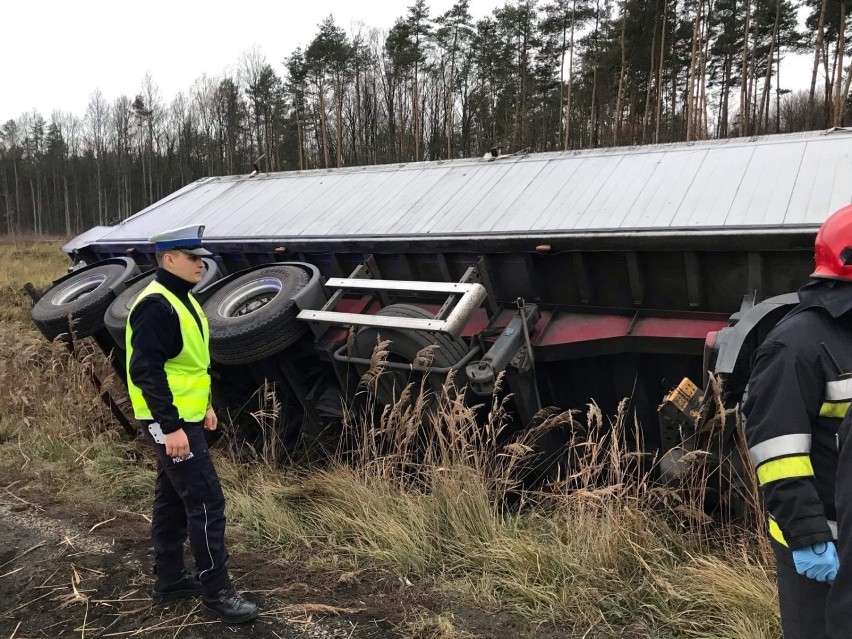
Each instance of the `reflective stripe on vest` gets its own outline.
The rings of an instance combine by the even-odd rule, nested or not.
[[[130,317],[138,304],[146,297],[152,294],[160,294],[169,302],[178,315],[183,345],[181,352],[175,357],[166,361],[164,368],[175,406],[180,417],[186,422],[201,422],[209,405],[211,384],[208,369],[210,364],[209,347],[209,332],[206,318],[200,306],[190,293],[188,298],[198,316],[203,330],[199,332],[199,326],[192,314],[182,301],[159,282],[153,281],[140,293],[129,314],[126,332],[126,352],[128,388],[130,398],[136,419],[154,419],[142,393],[141,389],[132,382],[129,369],[132,356],[132,329],[130,325]]]

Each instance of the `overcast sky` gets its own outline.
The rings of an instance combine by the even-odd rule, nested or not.
[[[144,0],[136,2],[97,0],[6,0],[0,3],[0,58],[4,61],[2,88],[0,92],[0,123],[36,107],[46,117],[54,108],[83,115],[91,92],[98,86],[110,102],[121,94],[136,95],[146,72],[150,71],[165,100],[170,101],[178,91],[186,91],[200,74],[217,75],[229,67],[235,68],[241,53],[258,45],[278,73],[284,73],[280,63],[298,46],[306,46],[317,32],[317,25],[330,13],[346,32],[359,21],[371,27],[390,28],[396,18],[404,14],[411,0],[224,0]],[[470,0],[471,11],[475,19],[489,14],[500,0]],[[450,9],[454,0],[429,0],[432,18]]]
[[[136,2],[97,0],[6,0],[0,3],[0,59],[4,60],[0,100],[0,123],[36,108],[47,118],[55,108],[83,116],[91,92],[99,87],[109,102],[123,94],[133,97],[138,91],[146,71],[151,73],[166,103],[179,91],[186,91],[202,73],[214,76],[236,66],[241,53],[257,45],[278,72],[284,73],[280,62],[298,46],[306,46],[316,33],[318,23],[330,13],[347,32],[360,21],[371,27],[389,28],[414,0],[250,0],[225,2],[218,0],[144,0]],[[810,63],[805,57],[789,58],[782,63],[782,87],[803,89],[810,81]],[[489,14],[503,0],[471,0],[471,11],[475,20]],[[453,0],[428,0],[432,18],[444,12],[453,4]]]

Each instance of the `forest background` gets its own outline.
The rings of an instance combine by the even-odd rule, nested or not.
[[[109,100],[95,88],[84,114],[53,111],[48,118],[34,110],[0,124],[0,234],[73,235],[95,225],[115,223],[201,176],[247,173],[260,155],[263,171],[299,170],[480,156],[492,149],[538,152],[748,136],[831,128],[852,121],[848,99],[852,82],[850,9],[844,0],[511,0],[480,21],[472,19],[469,0],[459,0],[445,13],[432,16],[427,0],[416,0],[388,31],[362,25],[347,32],[330,16],[320,24],[313,38],[282,61],[269,61],[258,47],[244,52],[233,69],[218,76],[204,74],[168,103],[151,75],[146,75],[137,94]],[[793,53],[813,59],[809,88],[795,92],[783,89],[784,60]]]

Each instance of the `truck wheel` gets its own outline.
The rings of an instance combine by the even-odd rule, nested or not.
[[[119,348],[125,349],[126,322],[131,309],[141,291],[153,280],[155,273],[151,273],[135,282],[119,294],[108,308],[104,317],[104,324]],[[193,287],[193,292],[199,291],[220,278],[221,275],[216,262],[204,257],[205,271],[200,282]]]
[[[107,310],[104,316],[104,323],[108,331],[116,343],[121,349],[125,348],[125,340],[126,324],[130,309],[141,291],[153,280],[154,274],[152,273],[140,279],[120,293],[110,305]]]
[[[370,359],[379,340],[389,340],[387,361],[406,364],[412,364],[420,351],[428,347],[437,346],[432,355],[432,366],[438,368],[453,366],[468,353],[468,348],[464,341],[444,333],[384,328],[364,327],[355,336],[353,351],[355,357]],[[408,384],[413,382],[417,387],[424,376],[422,372],[385,369],[380,378],[376,392],[376,401],[384,405],[393,404]],[[376,315],[422,319],[433,319],[434,315],[418,306],[406,304],[393,304],[381,309]],[[445,380],[445,375],[433,374],[427,377],[426,387],[432,390],[436,395],[440,393]],[[463,370],[458,370],[455,384],[464,385]],[[357,370],[362,375],[368,370],[364,365],[357,365]]]
[[[271,265],[264,268],[253,271],[224,285],[204,302],[203,308],[208,320],[210,332],[210,350],[212,359],[223,364],[244,364],[258,361],[280,352],[298,341],[308,329],[308,325],[297,319],[298,309],[291,298],[309,283],[309,274],[297,266]]]
[[[105,264],[90,268],[52,287],[35,304],[32,310],[32,319],[44,336],[51,341],[62,335],[62,341],[70,341],[68,319],[69,313],[72,317],[74,334],[78,338],[90,336],[104,327],[104,313],[115,297],[112,287],[121,282],[125,275],[126,267],[118,264]]]

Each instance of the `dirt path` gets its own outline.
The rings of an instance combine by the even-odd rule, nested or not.
[[[387,605],[405,615],[407,597],[399,595],[400,584],[368,583],[352,575],[312,575],[310,579],[264,558],[244,554],[232,556],[230,567],[238,588],[248,590],[264,609],[258,621],[238,628],[206,621],[199,612],[197,600],[152,608],[148,594],[153,582],[149,568],[151,560],[147,546],[148,526],[141,515],[125,512],[72,512],[68,505],[19,481],[0,488],[0,599],[3,603],[0,619],[0,636],[21,639],[32,637],[176,637],[213,639],[246,636],[265,638],[334,637],[385,639],[400,637],[387,617]]]
[[[55,637],[165,637],[191,639],[214,639],[240,637],[279,639],[342,637],[348,639],[400,639],[404,637],[538,637],[545,639],[569,637],[564,628],[528,624],[508,615],[482,613],[463,608],[422,587],[372,574],[356,575],[342,572],[312,573],[275,563],[274,558],[257,553],[233,553],[229,565],[237,588],[248,592],[264,609],[258,620],[245,626],[229,626],[203,619],[197,600],[153,608],[150,602],[152,556],[148,547],[149,527],[144,515],[100,506],[72,505],[50,493],[39,490],[32,480],[0,477],[0,636],[12,639]],[[451,611],[455,616],[454,627],[473,634],[410,633],[397,630],[410,621]]]

